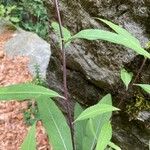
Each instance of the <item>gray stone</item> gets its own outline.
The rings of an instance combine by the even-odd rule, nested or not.
[[[36,65],[39,66],[39,70],[42,78],[46,78],[46,73],[50,58],[51,55],[50,44],[49,44],[37,35],[34,33],[28,32],[21,29],[16,29],[16,31],[14,33],[12,38],[6,42],[4,50],[9,57],[21,56],[25,56],[29,57],[29,69],[33,76],[36,76],[36,71],[35,67]]]
[[[124,150],[148,150],[149,143],[150,131],[147,126],[146,128],[145,126],[146,126],[144,122],[140,120],[135,120],[129,121],[127,116],[122,114],[120,115],[114,115],[112,120],[113,130],[113,139],[114,143],[116,143]]]
[[[139,112],[139,113],[137,117],[137,119],[143,122],[147,122],[146,121],[150,123],[150,112],[148,111],[143,111]]]
[[[105,1],[85,0],[87,1],[79,0],[74,0],[70,1],[63,1],[61,4],[62,13],[63,17],[63,21],[65,26],[72,31],[72,35],[83,29],[90,28],[97,28],[101,29],[110,30],[100,22],[92,18],[93,16],[98,17],[105,18],[110,20],[121,25],[134,35],[134,36],[138,38],[143,46],[148,42],[148,38],[146,34],[148,28],[145,24],[147,23],[147,19],[148,11],[144,11],[141,12],[140,15],[136,13],[137,9],[136,7],[137,5],[142,9],[143,7],[147,10],[148,6],[147,7],[148,2],[138,1],[132,1],[128,0],[124,2],[120,0],[117,1],[113,0]],[[66,50],[67,62],[67,67],[80,72],[85,75],[86,79],[93,83],[97,86],[104,89],[111,88],[117,85],[118,81],[120,81],[120,68],[127,63],[130,63],[136,55],[132,50],[119,45],[111,44],[107,42],[97,41],[89,42],[81,40],[77,40],[70,45]],[[53,8],[54,8],[53,1],[47,6]],[[56,45],[56,39],[52,34],[51,37]],[[60,55],[59,47],[55,50]],[[130,12],[133,7],[133,13]],[[136,19],[143,20],[140,22]]]
[[[121,92],[121,88],[116,92],[113,88],[118,89],[117,86],[121,84],[117,82],[121,79],[119,75],[121,66],[128,64],[134,65],[133,61],[137,55],[133,51],[122,46],[117,45],[106,42],[99,41],[95,41],[75,40],[66,50],[67,63],[69,84],[68,87],[71,94],[71,100],[74,100],[72,90],[76,90],[75,95],[78,100],[79,97],[79,102],[82,103],[82,98],[85,104],[87,98],[91,102],[93,97],[89,95],[97,95],[97,91],[93,90],[93,85],[95,85],[95,89],[98,89],[98,92],[103,95],[105,93]],[[97,28],[101,29],[110,30],[107,26],[98,21],[93,19],[92,17],[98,17],[106,19],[120,25],[125,28],[134,36],[138,38],[144,48],[148,41],[150,33],[150,12],[150,0],[83,0],[65,0],[60,2],[61,14],[64,26],[70,30],[73,35],[83,29],[92,28]],[[129,122],[128,117],[126,118],[119,114],[118,116],[114,116],[112,120],[113,122],[113,137],[114,143],[118,144],[123,150],[148,150],[149,132],[148,128],[144,126],[145,122],[137,121],[133,121]],[[57,41],[58,41],[52,32],[50,36],[51,39],[53,55],[56,59],[62,60],[61,53]],[[46,2],[45,0],[50,20],[56,20],[56,15],[54,6],[54,2],[51,0]],[[54,81],[58,81],[62,70],[58,73],[56,70],[59,68],[54,68],[54,70],[49,70],[49,76],[53,75],[56,77]],[[143,83],[150,83],[149,76],[149,66],[144,70],[145,74],[142,79]],[[90,88],[88,87],[89,83],[92,90],[91,94],[85,91],[86,95],[81,91],[85,87]],[[76,84],[75,81],[80,83],[84,82],[85,85],[79,86],[80,84],[77,83],[78,88],[70,83]],[[137,65],[137,70],[138,69],[141,64]],[[50,86],[52,80],[49,80]],[[72,77],[72,75],[76,75],[76,77]],[[56,86],[60,88],[61,90],[60,86]],[[62,83],[62,80],[59,81]]]

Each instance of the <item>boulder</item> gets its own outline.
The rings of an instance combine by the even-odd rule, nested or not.
[[[50,58],[51,54],[50,44],[49,44],[37,35],[37,34],[30,32],[25,31],[19,28],[17,28],[11,24],[6,22],[1,22],[0,25],[0,29],[1,33],[11,29],[11,30],[13,29],[12,37],[5,43],[4,50],[7,56],[12,58],[18,56],[25,56],[29,58],[29,69],[32,75],[35,76],[36,76],[36,66],[38,66],[39,70],[40,73],[42,78],[46,78],[46,73]]]

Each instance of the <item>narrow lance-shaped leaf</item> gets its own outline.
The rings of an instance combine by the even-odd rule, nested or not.
[[[72,36],[71,40],[78,38],[82,39],[93,40],[103,40],[118,44],[120,44],[132,49],[133,50],[139,54],[144,56],[150,59],[150,53],[149,53],[145,50],[136,42],[134,41],[136,40],[131,39],[131,37],[124,36],[123,34],[118,34],[111,32],[98,29],[87,29],[83,30],[79,32],[73,36]]]
[[[112,137],[112,128],[110,122],[108,122],[104,124],[101,130],[99,137],[98,136],[98,141],[96,146],[96,150],[104,150],[106,148]]]
[[[87,145],[87,149],[84,150],[93,150],[97,142],[97,140],[99,136],[100,132],[102,128],[105,123],[109,122],[110,118],[111,118],[112,112],[108,112],[103,114],[102,114],[96,117],[95,117],[92,119],[94,128],[95,130],[96,137],[92,136],[88,137],[90,139],[88,143],[85,145]],[[112,98],[110,94],[108,94],[104,96],[99,102],[99,104],[105,104],[112,105]]]
[[[110,141],[108,144],[109,146],[115,150],[121,150],[121,148],[112,142]]]
[[[3,87],[0,88],[0,101],[9,100],[20,100],[31,99],[35,99],[40,96],[43,95],[43,96],[52,97],[60,97],[64,98],[57,93],[56,92],[41,86],[36,85],[28,83],[24,83],[26,84],[19,84]]]
[[[118,25],[115,24],[107,20],[102,19],[98,18],[95,18],[101,21],[106,24],[116,32],[121,35],[127,39],[128,39],[133,46],[133,47],[128,47],[130,48],[131,48],[139,54],[144,56],[150,58],[149,55],[150,57],[150,53],[149,53],[141,47],[141,45],[138,39],[133,36],[126,30]],[[129,46],[125,45],[123,46],[127,46],[127,47]]]
[[[72,150],[72,143],[70,129],[63,114],[62,113],[53,101],[47,97],[44,97],[42,96],[38,98],[37,102],[39,110],[40,116],[41,119],[48,135],[50,142],[54,150]]]
[[[125,70],[126,69],[121,69],[121,78],[126,87],[126,90],[128,90],[129,83],[131,82],[133,75],[134,74],[130,72],[130,73]]]
[[[83,111],[75,121],[75,122],[81,120],[92,118],[104,113],[114,111],[120,110],[119,109],[114,107],[110,105],[104,104],[97,104],[95,105],[90,107]]]
[[[94,40],[104,40],[115,43],[122,44],[123,42],[123,37],[115,33],[103,30],[97,29],[84,29],[86,30],[82,30],[73,36],[72,37],[71,39],[75,39],[77,38],[81,39]]]
[[[96,135],[96,134],[93,123],[93,118],[91,118],[87,121],[89,122],[87,123],[90,131],[95,138],[97,138]]]
[[[36,150],[36,121],[31,127],[28,133],[21,146],[21,150]]]
[[[98,18],[95,18],[101,21],[106,24],[111,28],[117,33],[124,36],[124,37],[128,37],[126,38],[131,39],[131,42],[133,42],[138,45],[141,46],[139,40],[137,39],[133,36],[126,30],[118,25],[115,24],[107,20],[102,19]]]
[[[109,122],[110,118],[112,114],[112,112],[107,112],[109,113],[105,113],[91,119],[90,119],[92,122],[93,123],[89,122],[91,123],[88,122],[86,126],[86,130],[83,140],[82,149],[85,150],[92,150],[94,149],[97,142],[97,140],[104,124]],[[108,94],[102,98],[99,103],[103,104],[107,104],[112,105],[112,99],[110,94]],[[91,127],[92,126],[94,127]]]
[[[150,85],[148,84],[133,84],[140,87],[145,91],[150,94]]]
[[[76,149],[77,150],[81,150],[82,148],[83,138],[85,133],[85,129],[86,123],[88,121],[83,120],[85,121],[76,122],[74,126],[75,141]],[[74,121],[83,111],[83,109],[77,102],[75,106],[74,117]]]
[[[94,138],[95,139],[97,140],[96,133],[94,129],[93,120],[94,118],[91,119],[88,119],[87,123],[85,127],[85,131],[84,136],[82,140],[83,141],[82,144],[82,148],[80,149],[86,150],[90,150],[91,148],[91,146]],[[80,122],[82,122],[81,120]]]

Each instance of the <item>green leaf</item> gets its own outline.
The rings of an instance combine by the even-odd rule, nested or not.
[[[96,117],[95,117],[92,119],[93,125],[95,132],[96,135],[94,136],[89,129],[90,128],[88,123],[87,125],[86,128],[87,129],[85,135],[83,139],[83,143],[87,143],[85,144],[83,144],[83,149],[86,150],[93,150],[97,142],[97,140],[103,125],[109,121],[111,117],[112,113],[113,112],[109,112],[102,114]],[[105,104],[112,105],[112,99],[110,94],[108,94],[102,98],[99,102],[101,104]]]
[[[145,91],[150,94],[150,85],[148,84],[135,84],[133,85],[139,86]]]
[[[123,40],[122,36],[112,32],[102,30],[98,29],[86,29],[84,30],[83,30],[79,32],[73,36],[72,35],[72,39],[81,38],[81,39],[94,40],[104,40],[115,43],[122,44],[123,41],[122,38]]]
[[[16,17],[11,17],[10,20],[11,21],[15,23],[21,22],[20,21],[20,19]]]
[[[80,149],[86,150],[90,150],[91,148],[91,146],[94,138],[95,139],[96,138],[97,140],[96,134],[94,129],[93,118],[91,120],[90,118],[87,122],[87,123],[85,127],[85,131],[84,136],[82,140],[83,141],[82,144],[82,148]]]
[[[36,121],[31,127],[28,133],[21,146],[21,150],[36,150]]]
[[[100,134],[98,138],[98,141],[96,146],[96,150],[104,150],[106,148],[112,137],[112,128],[110,122],[106,123],[105,123],[102,128]]]
[[[25,84],[19,84],[3,87],[0,88],[0,101],[9,100],[20,100],[31,99],[35,99],[42,95],[44,96],[53,97],[62,97],[59,94],[54,91],[48,89],[44,87],[28,83],[23,83]]]
[[[116,150],[121,150],[121,148],[112,142],[110,141],[108,144],[110,147]]]
[[[83,30],[79,32],[73,36],[72,36],[71,40],[78,38],[80,39],[95,40],[103,40],[118,44],[122,45],[126,47],[130,48],[139,54],[144,56],[148,58],[150,58],[150,53],[149,53],[140,46],[137,41],[135,43],[135,38],[133,39],[130,35],[126,36],[123,34],[119,34],[111,32],[98,29],[85,29],[87,30]]]
[[[63,114],[62,113],[56,105],[52,100],[46,97],[41,96],[41,97],[38,98],[37,102],[39,110],[40,116],[41,119],[45,128],[51,143],[54,150],[72,150],[72,143],[70,129]]]
[[[95,105],[88,108],[81,113],[75,121],[75,122],[81,120],[92,118],[97,116],[101,114],[113,111],[115,111],[119,110],[119,109],[107,104],[103,104],[99,103]]]
[[[124,68],[122,69],[121,70],[121,78],[126,87],[126,90],[128,90],[129,83],[131,82],[133,75],[133,73],[129,72],[131,73],[127,72]]]
[[[85,132],[86,121],[84,120],[85,121],[76,122],[74,126],[75,141],[76,149],[77,150],[81,150],[82,148],[82,146],[83,142],[82,142]],[[75,106],[74,117],[74,121],[83,111],[83,109],[77,102]]]
[[[139,40],[134,37],[126,30],[118,25],[115,24],[107,20],[102,19],[98,18],[95,18],[101,21],[106,24],[116,32],[119,34],[124,36],[125,37],[126,37],[137,44],[137,45],[141,46]]]
[[[71,38],[71,34],[70,31],[62,26],[62,31],[64,39],[65,43],[66,42]],[[58,34],[59,38],[61,37],[59,25],[57,22],[52,22],[52,24],[51,25],[55,32]]]

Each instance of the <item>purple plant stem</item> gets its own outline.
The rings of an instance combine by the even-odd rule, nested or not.
[[[72,118],[70,106],[70,102],[68,98],[68,94],[67,83],[67,74],[66,63],[66,59],[65,44],[63,38],[64,40],[64,38],[62,30],[62,21],[60,15],[59,4],[59,0],[54,0],[55,4],[55,6],[57,14],[59,26],[60,33],[61,39],[61,48],[60,46],[61,50],[63,59],[63,78],[64,94],[65,99],[66,97],[65,102],[65,104],[67,108],[67,112],[69,123],[70,128],[71,132],[72,141],[73,147],[73,149],[75,149],[74,140],[74,133],[73,129]]]

